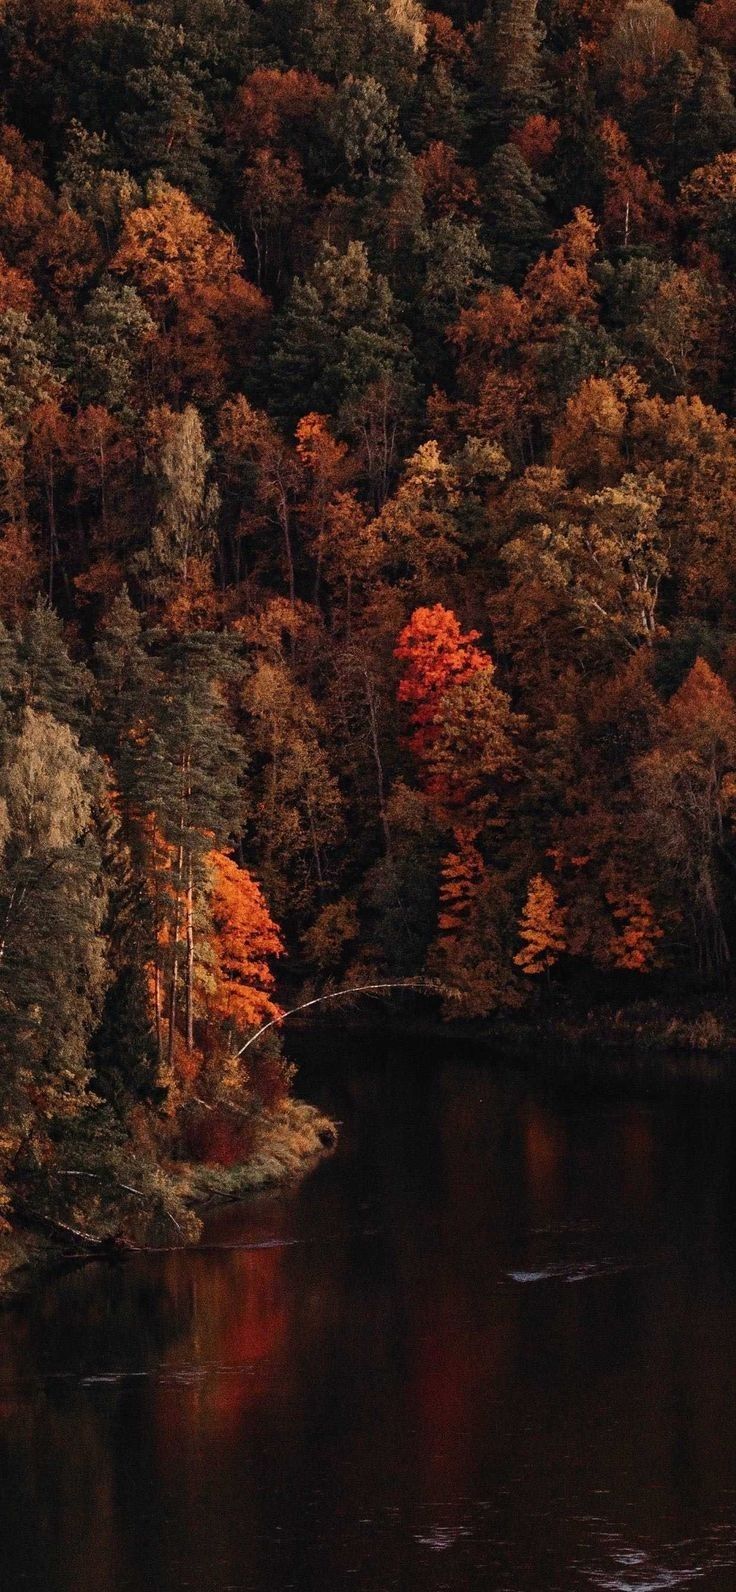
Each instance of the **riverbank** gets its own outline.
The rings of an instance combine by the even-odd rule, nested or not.
[[[539,1069],[578,1073],[596,1081],[657,1079],[736,1080],[736,1004],[727,996],[684,995],[678,1002],[661,996],[624,1001],[590,1000],[555,992],[520,1011],[497,1013],[486,1019],[444,1021],[440,1013],[414,1004],[374,1006],[369,1016],[358,1009],[325,1012],[321,1017],[291,1025],[299,1029],[301,1045],[314,1036],[339,1029],[354,1036],[384,1034],[387,1038],[460,1044],[533,1071]]]
[[[622,1049],[632,1049],[650,1056],[667,1054],[680,1057],[736,1056],[736,1010],[726,1000],[703,1003],[696,1000],[674,1006],[654,999],[636,1001],[623,1005],[609,1003],[586,1009],[572,1005],[558,1012],[542,1016],[535,1022],[503,1025],[507,1033],[513,1028],[526,1043],[530,1033],[544,1035],[574,1049],[587,1048],[593,1043],[605,1052],[617,1052]]]
[[[303,1100],[291,1098],[261,1117],[251,1153],[244,1162],[227,1166],[181,1161],[160,1162],[124,1151],[113,1158],[91,1153],[74,1157],[76,1165],[60,1165],[47,1179],[44,1198],[37,1203],[20,1196],[17,1221],[0,1234],[0,1302],[8,1302],[27,1290],[38,1274],[58,1266],[144,1249],[195,1245],[201,1233],[201,1214],[209,1205],[238,1199],[267,1188],[290,1184],[305,1176],[337,1143],[337,1126],[330,1118]]]

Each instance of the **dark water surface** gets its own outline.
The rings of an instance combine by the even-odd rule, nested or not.
[[[353,1588],[366,1592],[576,1592],[580,1589],[736,1588],[736,1123],[733,1105],[707,1094],[650,1101],[585,1098],[485,1066],[393,1046],[373,1056],[337,1057],[312,1091],[345,1122],[340,1152],[296,1191],[259,1197],[213,1218],[203,1250],[77,1269],[52,1282],[23,1310],[0,1319],[0,1588],[56,1592],[335,1592]]]

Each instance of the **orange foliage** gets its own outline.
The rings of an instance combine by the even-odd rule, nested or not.
[[[128,0],[70,0],[73,24],[81,31],[91,30],[97,27],[110,18],[124,13],[129,10]]]
[[[623,471],[625,426],[628,418],[626,400],[628,394],[619,374],[615,381],[594,376],[584,382],[567,402],[564,414],[552,433],[550,452],[550,463],[565,470],[571,479],[597,489],[618,479]]]
[[[86,571],[74,577],[74,587],[85,600],[100,599],[104,611],[110,607],[115,597],[121,590],[125,583],[125,571],[121,563],[111,554],[104,554],[91,564]]]
[[[558,120],[538,113],[531,116],[519,127],[511,131],[509,140],[517,146],[530,169],[536,172],[541,172],[547,167],[553,155],[559,136],[560,129]]]
[[[557,392],[544,373],[550,350],[571,319],[594,325],[598,314],[598,291],[592,269],[598,249],[598,228],[589,210],[577,208],[571,221],[556,234],[554,250],[538,259],[529,270],[520,293],[507,286],[494,291],[482,290],[446,334],[459,355],[458,381],[462,397],[456,415],[465,431],[498,441],[515,456],[525,455],[532,428],[540,421],[548,425],[558,401]]]
[[[736,9],[733,4],[733,0],[702,0],[695,13],[695,24],[703,41],[725,54],[736,53]]]
[[[668,704],[668,717],[678,738],[687,746],[709,762],[733,757],[736,746],[736,703],[725,681],[717,675],[702,657],[698,657],[685,679]]]
[[[221,607],[221,597],[215,586],[210,559],[190,554],[187,561],[186,576],[179,576],[174,585],[172,593],[164,605],[161,616],[161,622],[172,635],[183,635],[198,630],[211,630],[215,628]]]
[[[464,387],[470,392],[477,392],[487,372],[489,362],[502,351],[527,339],[529,334],[529,315],[526,303],[510,288],[504,287],[495,292],[484,290],[479,293],[472,306],[463,311],[448,334],[450,341],[457,347],[462,361],[461,372]]]
[[[228,125],[229,137],[251,153],[257,146],[284,144],[288,146],[298,132],[300,124],[312,123],[319,110],[328,102],[334,91],[312,73],[293,69],[283,71],[269,67],[258,67],[249,77],[238,91]]]
[[[69,448],[75,475],[75,497],[79,502],[91,493],[98,497],[103,526],[107,520],[109,496],[120,492],[121,478],[135,460],[135,448],[130,436],[117,417],[101,405],[91,404],[79,410],[74,418],[69,437]]]
[[[219,1103],[196,1118],[188,1128],[186,1135],[186,1152],[195,1162],[228,1167],[246,1162],[253,1151],[255,1138],[254,1120],[241,1114],[235,1115]]]
[[[38,560],[32,545],[28,529],[12,522],[5,526],[0,534],[0,617],[7,624],[16,624],[27,609],[37,588],[39,569]]]
[[[488,669],[491,660],[474,645],[479,636],[477,630],[463,634],[455,614],[437,603],[433,608],[417,608],[399,636],[394,651],[395,657],[406,666],[398,690],[398,700],[410,707],[413,732],[409,743],[419,762],[426,762],[437,739],[440,705],[451,686],[469,680],[477,671]]]
[[[427,42],[430,55],[439,60],[449,68],[457,64],[467,65],[470,60],[470,47],[467,39],[462,31],[456,27],[445,13],[429,10],[423,15],[427,33]]]
[[[328,416],[311,412],[299,420],[296,430],[296,451],[313,485],[316,498],[324,499],[331,495],[345,477],[344,462],[348,452],[347,445],[334,437],[329,429]]]
[[[589,271],[598,249],[598,228],[590,211],[584,208],[577,208],[571,221],[556,233],[556,246],[550,254],[542,257],[530,269],[524,282],[524,295],[530,306],[533,326],[548,332],[556,323],[573,316],[582,322],[594,319],[596,308],[596,290]]]
[[[104,255],[96,230],[92,223],[67,204],[61,204],[50,225],[37,238],[36,247],[40,263],[48,277],[57,303],[68,313],[72,312],[76,295],[96,277],[103,263]]]
[[[639,890],[632,890],[626,893],[615,895],[611,892],[607,892],[613,915],[619,925],[618,931],[612,936],[607,949],[611,964],[616,968],[647,973],[656,963],[657,944],[663,937],[663,930],[658,926],[651,902],[646,894]]]
[[[0,255],[0,315],[10,310],[28,314],[33,310],[37,295],[37,291],[31,279],[23,272],[9,265],[2,255]]]
[[[41,30],[45,38],[55,38],[61,48],[64,35],[70,32],[83,34],[93,30],[112,17],[123,14],[131,9],[127,0],[26,0],[27,9],[33,18],[36,27]]]
[[[530,882],[526,900],[519,924],[519,934],[523,944],[513,959],[526,975],[531,976],[550,971],[566,948],[565,911],[560,907],[552,884],[538,873]]]
[[[477,182],[472,172],[461,164],[455,151],[443,141],[433,141],[415,159],[414,164],[420,183],[425,204],[432,215],[449,216],[466,213],[477,208],[479,201]]]
[[[212,880],[210,907],[214,929],[214,986],[207,999],[210,1017],[244,1031],[279,1015],[281,1010],[272,998],[275,981],[269,959],[282,955],[284,943],[271,917],[259,886],[247,870],[222,853],[213,852],[207,857]]]
[[[634,160],[627,137],[612,118],[604,118],[601,124],[601,135],[605,152],[605,171],[607,191],[604,203],[604,230],[611,244],[664,243],[671,235],[675,214],[667,202],[662,185]]]
[[[221,386],[235,345],[252,346],[266,315],[267,303],[257,287],[243,278],[241,261],[233,240],[213,224],[182,191],[162,183],[152,192],[149,204],[132,211],[126,219],[119,248],[109,265],[112,272],[129,277],[140,291],[160,327],[160,351],[164,366],[170,363],[183,381],[190,382],[194,389],[210,396]]]
[[[456,831],[457,849],[447,855],[443,861],[440,884],[440,909],[438,919],[438,928],[447,948],[467,932],[484,879],[485,865],[470,833],[461,829]]]
[[[380,560],[381,544],[376,528],[377,521],[370,519],[364,507],[352,490],[336,493],[327,505],[323,522],[316,544],[318,553],[331,577],[345,583],[348,593],[348,620],[354,583],[364,581],[374,573]]]

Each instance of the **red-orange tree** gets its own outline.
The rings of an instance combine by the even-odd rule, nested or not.
[[[418,607],[400,634],[395,647],[395,656],[405,667],[398,689],[398,701],[408,706],[413,729],[409,744],[420,766],[427,762],[439,734],[441,704],[451,687],[469,680],[476,673],[491,666],[491,660],[474,643],[480,638],[477,630],[463,633],[455,614],[438,603],[431,607]]]
[[[223,852],[211,852],[206,860],[211,878],[210,910],[213,928],[212,947],[212,980],[206,1003],[208,1016],[238,1034],[279,1015],[281,1010],[273,998],[275,978],[271,962],[283,953],[284,946],[259,885],[248,871]]]

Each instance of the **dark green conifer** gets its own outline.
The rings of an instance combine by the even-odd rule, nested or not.
[[[668,187],[676,183],[687,168],[686,131],[685,111],[694,93],[696,74],[692,63],[682,51],[676,51],[662,66],[654,77],[634,116],[634,131],[638,145],[651,161]]]
[[[35,605],[24,617],[17,636],[17,663],[20,698],[33,711],[50,714],[60,723],[69,725],[76,730],[87,730],[89,715],[89,697],[93,678],[83,662],[71,659],[65,643],[62,625],[58,615],[40,596]]]
[[[512,130],[521,126],[531,115],[544,109],[549,102],[549,88],[546,78],[542,53],[544,30],[538,16],[538,0],[489,0],[482,23],[480,37],[480,68],[482,84],[477,103],[478,120],[495,141],[503,141]]]
[[[567,75],[561,87],[560,108],[560,133],[555,148],[552,177],[554,201],[560,219],[565,221],[576,207],[582,206],[597,210],[601,201],[604,173],[603,149],[599,129],[599,115],[587,64],[582,56],[577,56],[573,70]]]
[[[372,270],[365,245],[356,239],[342,252],[326,243],[308,277],[296,280],[289,301],[277,322],[270,366],[270,400],[276,412],[296,418],[312,410],[337,414],[345,404],[354,403],[370,386],[388,374],[406,382],[408,363],[407,338],[387,279]]]
[[[718,155],[732,149],[736,143],[736,104],[731,88],[729,71],[721,55],[714,49],[706,49],[699,72],[681,117],[681,163],[683,170],[688,171],[698,166],[708,164]]]
[[[75,733],[46,712],[27,706],[18,712],[14,734],[5,737],[0,764],[0,1071],[7,1096],[6,1132],[26,1142],[75,1120],[89,1100],[89,1043],[100,1017],[107,978],[106,946],[102,930],[106,899],[95,813],[105,799],[103,772],[97,755],[81,749]]]
[[[546,209],[547,185],[531,171],[516,145],[507,143],[494,152],[485,171],[482,189],[486,233],[492,246],[492,261],[496,278],[519,286],[529,267],[544,249],[550,230]]]

